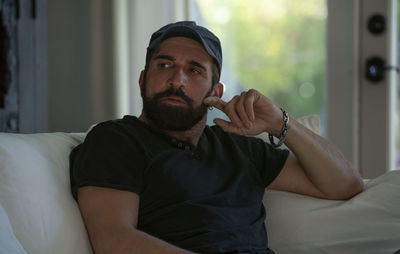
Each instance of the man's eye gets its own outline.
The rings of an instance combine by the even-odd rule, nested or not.
[[[201,73],[198,69],[192,68],[190,71],[193,73],[197,74],[201,74]]]
[[[170,64],[168,63],[160,63],[157,65],[161,68],[166,68],[170,67]]]

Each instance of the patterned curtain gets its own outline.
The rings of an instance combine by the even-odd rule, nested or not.
[[[18,98],[17,75],[18,68],[17,67],[17,30],[18,8],[18,0],[0,0],[0,132],[18,132]]]

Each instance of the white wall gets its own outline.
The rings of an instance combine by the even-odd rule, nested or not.
[[[125,114],[139,115],[142,107],[138,82],[140,71],[144,68],[146,48],[152,32],[165,24],[187,18],[187,8],[185,0],[120,0],[116,1],[104,0],[50,0],[48,4],[48,43],[49,117],[49,131],[84,131],[92,124],[102,121],[121,117]]]
[[[48,87],[49,99],[48,103],[49,113],[48,121],[49,131],[65,131],[70,132],[86,130],[90,125],[116,116],[114,71],[113,64],[113,33],[112,1],[102,0],[52,0],[48,2]]]

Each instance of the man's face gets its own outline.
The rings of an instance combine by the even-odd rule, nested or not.
[[[188,130],[205,117],[207,111],[207,107],[203,102],[204,98],[213,95],[212,82],[212,68],[213,60],[198,42],[184,37],[173,37],[162,42],[154,54],[151,60],[147,71],[144,75],[141,84],[141,92],[143,100],[143,110],[148,120],[152,121],[157,127],[165,130],[180,131]]]

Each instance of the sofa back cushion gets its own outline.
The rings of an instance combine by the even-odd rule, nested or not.
[[[15,235],[26,251],[31,254],[51,254],[55,253],[62,254],[83,254],[92,253],[87,234],[79,212],[79,208],[70,193],[69,164],[68,156],[72,148],[83,141],[84,134],[49,133],[45,134],[10,134],[0,133],[0,202],[7,214]]]
[[[14,234],[13,230],[10,224],[7,214],[4,209],[0,202],[0,253],[26,254],[27,254],[23,247],[22,247],[20,243],[16,238]]]

